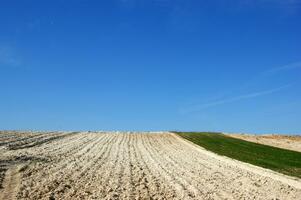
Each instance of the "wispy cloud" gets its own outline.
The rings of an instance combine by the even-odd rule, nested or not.
[[[292,75],[297,69],[301,69],[301,61],[296,61],[298,62],[295,62],[284,65],[279,66],[265,70],[253,75],[250,79],[245,82],[240,84],[238,87],[240,90],[256,86],[261,85],[264,83],[268,83],[269,82],[273,84],[274,79],[275,77],[279,77],[283,74],[281,73],[289,73]]]
[[[224,104],[230,103],[247,99],[250,99],[266,95],[274,93],[289,87],[293,85],[292,84],[289,84],[279,87],[267,90],[251,93],[246,94],[237,96],[231,98],[227,98],[216,101],[211,102],[202,104],[194,105],[190,107],[185,108],[180,110],[181,113],[188,113],[195,112],[208,108]]]
[[[286,65],[274,68],[263,72],[262,75],[269,75],[284,71],[291,70],[299,68],[301,68],[301,62],[297,62],[293,63]]]
[[[11,66],[11,67],[15,67],[19,65],[20,65],[20,61],[15,54],[12,47],[8,46],[0,46],[0,65]]]

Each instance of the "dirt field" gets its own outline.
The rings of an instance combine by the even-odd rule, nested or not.
[[[301,181],[267,170],[214,154],[192,144],[171,133],[57,133],[33,133],[1,132],[0,137],[0,199],[301,199]]]
[[[272,146],[296,151],[301,152],[301,136],[297,136],[277,135],[257,135],[239,134],[226,134],[228,135],[232,137],[233,137],[249,141]]]

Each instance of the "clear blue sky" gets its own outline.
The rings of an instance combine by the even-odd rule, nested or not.
[[[236,132],[267,133],[271,132],[284,133],[301,133],[301,0],[211,0],[106,0],[102,1],[82,0],[46,0],[26,1],[2,0],[0,8],[0,129],[71,130],[202,130]]]

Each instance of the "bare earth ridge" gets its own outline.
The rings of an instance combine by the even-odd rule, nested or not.
[[[301,197],[301,180],[282,175],[275,172],[257,167],[221,156],[205,150],[171,133],[93,133],[89,132],[73,133],[14,133],[0,132],[0,199],[144,199],[297,199]]]
[[[268,135],[260,135],[242,134],[225,134],[232,137],[245,140],[252,142],[258,143],[281,148],[287,149],[295,151],[301,152],[301,136],[296,136],[280,135],[276,135],[272,134]]]

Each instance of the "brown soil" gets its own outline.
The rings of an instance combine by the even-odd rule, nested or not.
[[[233,137],[249,141],[272,146],[282,148],[296,151],[301,152],[301,136],[278,135],[272,135],[274,134],[268,135],[258,135],[238,134],[226,134],[228,135],[232,137]]]

